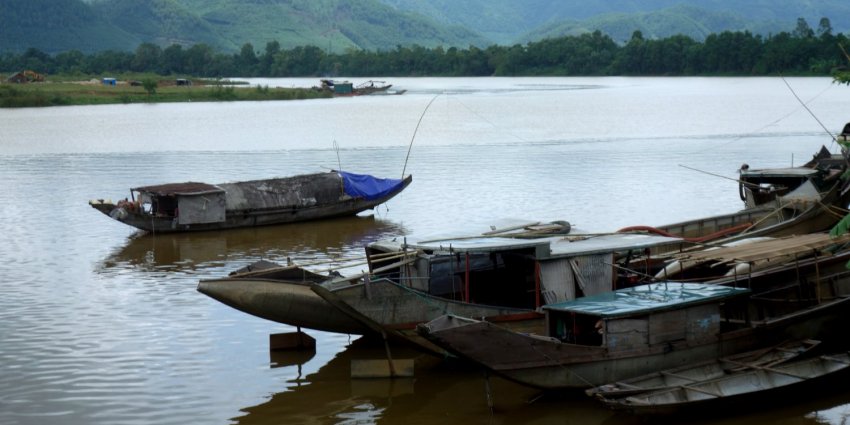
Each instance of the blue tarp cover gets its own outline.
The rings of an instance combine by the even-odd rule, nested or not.
[[[400,179],[391,179],[377,178],[371,175],[357,174],[340,171],[338,173],[343,180],[344,184],[344,192],[348,195],[354,197],[360,197],[368,200],[372,200],[380,198],[401,188],[404,182]]]

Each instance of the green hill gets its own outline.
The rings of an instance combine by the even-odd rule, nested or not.
[[[622,43],[637,29],[650,38],[662,38],[682,33],[698,40],[711,33],[747,30],[760,35],[794,30],[797,18],[804,17],[814,29],[822,16],[830,19],[835,33],[850,31],[850,22],[842,18],[850,15],[850,2],[843,0],[704,0],[694,6],[681,0],[270,0],[1,0],[0,5],[0,52],[21,52],[31,47],[53,54],[74,49],[87,53],[108,50],[131,51],[144,41],[164,47],[175,43],[185,46],[203,43],[220,52],[235,53],[250,42],[256,51],[262,51],[268,42],[277,41],[282,49],[311,45],[333,52],[344,52],[349,49],[392,50],[398,46],[451,47],[505,45],[600,30]]]
[[[75,49],[88,52],[103,50],[129,50],[141,43],[142,39],[109,22],[86,5],[78,0],[1,0],[0,5],[0,51],[22,51],[30,47],[38,48],[48,53],[55,53]]]

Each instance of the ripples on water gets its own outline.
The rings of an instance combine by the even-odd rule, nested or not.
[[[504,217],[568,221],[586,230],[607,231],[634,224],[660,224],[739,209],[736,183],[680,167],[685,165],[733,178],[742,161],[760,167],[800,164],[828,140],[802,118],[798,104],[776,104],[775,93],[757,110],[727,125],[704,116],[720,102],[710,94],[742,91],[740,103],[752,102],[752,95],[735,80],[672,80],[678,95],[647,96],[667,82],[636,79],[559,81],[524,79],[512,86],[504,80],[419,80],[408,94],[383,98],[227,104],[79,107],[0,111],[0,277],[0,424],[334,423],[629,423],[581,398],[545,398],[527,405],[536,392],[493,378],[496,416],[488,415],[481,374],[424,358],[414,380],[351,381],[347,376],[351,356],[381,356],[381,345],[344,349],[354,337],[312,332],[318,343],[316,354],[268,354],[268,335],[292,329],[249,316],[200,295],[195,289],[199,279],[221,276],[258,259],[338,262],[361,256],[365,244],[383,237],[477,228]],[[415,181],[404,193],[376,210],[373,217],[192,235],[142,235],[95,212],[85,202],[98,197],[128,197],[130,186],[191,180],[215,183],[296,174],[337,167],[389,177],[400,175],[417,120],[444,81],[454,84],[453,94],[440,95],[424,117],[406,168]],[[779,414],[730,419],[728,423],[842,422],[850,396],[840,395]],[[832,110],[836,96],[822,95],[820,81],[799,80],[811,87],[801,95],[829,108],[823,119],[839,129],[847,118]],[[46,118],[49,130],[32,126],[31,120]]]

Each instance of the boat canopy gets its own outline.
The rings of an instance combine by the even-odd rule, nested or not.
[[[355,198],[362,198],[368,200],[372,200],[380,198],[400,189],[405,182],[401,179],[378,178],[370,175],[350,173],[342,171],[338,171],[339,176],[343,179],[344,193]]]
[[[215,185],[198,182],[186,182],[182,183],[173,183],[132,188],[131,191],[146,193],[153,196],[165,196],[188,195],[201,195],[215,193],[221,193],[225,190]]]
[[[666,282],[649,284],[585,297],[561,303],[544,306],[543,310],[582,314],[608,318],[639,314],[647,314],[656,311],[682,307],[691,304],[701,304],[717,300],[748,294],[750,290],[745,288],[697,283]]]

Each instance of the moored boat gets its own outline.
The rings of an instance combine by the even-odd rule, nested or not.
[[[795,284],[783,285],[755,293],[747,289],[721,285],[667,282],[635,287],[545,306],[545,332],[541,334],[520,333],[486,321],[447,315],[417,327],[421,335],[443,349],[511,380],[527,385],[544,389],[587,388],[655,371],[765,347],[793,337],[828,340],[835,337],[850,314],[850,272],[845,271]]]
[[[622,397],[600,396],[596,398],[612,409],[621,410],[640,415],[675,415],[701,413],[715,415],[756,408],[785,397],[798,400],[844,383],[850,371],[850,352],[839,352],[792,360],[767,366],[738,362],[738,367],[716,376],[683,382],[654,390],[640,392]]]
[[[192,182],[144,186],[131,189],[131,197],[115,203],[102,199],[88,202],[93,208],[118,221],[148,232],[165,233],[213,230],[279,224],[354,215],[388,201],[407,187],[412,181],[412,175],[401,179],[385,179],[363,174],[357,174],[339,171],[288,177],[219,184]]]

